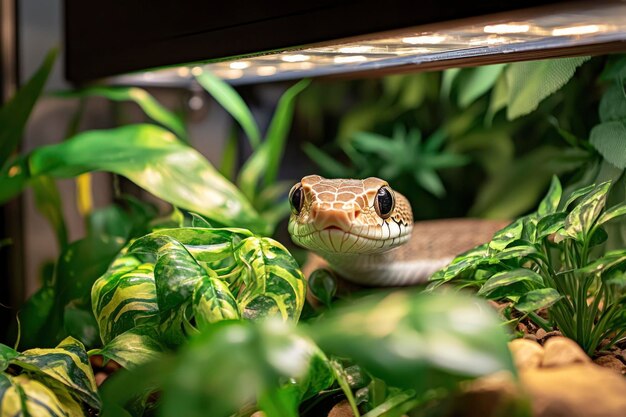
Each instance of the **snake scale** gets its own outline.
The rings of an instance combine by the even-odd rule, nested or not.
[[[371,286],[396,286],[423,283],[434,272],[449,263],[456,255],[491,239],[493,233],[508,224],[503,221],[476,219],[451,219],[414,222],[409,201],[401,194],[391,189],[386,181],[373,177],[362,180],[348,179],[326,179],[316,174],[305,177],[290,190],[289,197],[292,211],[289,222],[289,232],[293,242],[318,254],[342,277],[357,284]]]

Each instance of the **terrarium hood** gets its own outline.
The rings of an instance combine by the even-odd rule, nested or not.
[[[626,1],[481,1],[477,2],[434,0],[425,1],[389,0],[385,2],[324,0],[306,3],[281,1],[247,2],[211,2],[196,0],[177,2],[162,0],[99,3],[98,7],[80,0],[66,0],[66,76],[73,83],[83,83],[117,75],[117,82],[140,84],[183,85],[205,69],[235,84],[241,84],[309,77],[346,75],[357,76],[508,62],[549,57],[599,54],[626,50]]]

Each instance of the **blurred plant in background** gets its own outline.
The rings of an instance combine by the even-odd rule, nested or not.
[[[491,218],[513,218],[533,208],[555,174],[578,185],[617,179],[622,176],[624,164],[617,155],[623,155],[621,103],[623,96],[623,83],[618,76],[624,68],[624,57],[613,56],[590,59],[585,57],[547,60],[449,70],[442,73],[426,73],[390,76],[377,80],[352,81],[341,86],[329,83],[316,83],[302,94],[301,108],[310,118],[311,144],[305,145],[304,150],[326,175],[383,176],[396,173],[390,162],[410,160],[412,156],[420,161],[391,180],[395,188],[410,197],[416,218],[451,217],[468,215]],[[431,153],[422,153],[427,148],[414,148],[396,138],[402,132],[421,132],[424,137],[434,137],[441,145],[429,149]],[[429,166],[429,159],[441,180],[439,186],[433,176],[419,171]],[[320,148],[313,143],[321,143],[321,137],[334,135],[335,141]],[[598,125],[598,105],[601,113]],[[338,125],[333,121],[340,115]]]

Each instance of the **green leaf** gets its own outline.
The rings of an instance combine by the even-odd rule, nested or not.
[[[499,260],[505,260],[509,259],[522,260],[527,257],[533,257],[533,255],[539,255],[540,253],[535,246],[529,245],[516,245],[518,246],[509,247],[501,251],[495,255],[495,258]]]
[[[491,240],[488,245],[490,249],[497,251],[502,251],[512,242],[520,239],[522,235],[523,227],[523,218],[520,218],[510,224],[502,229],[496,232]]]
[[[95,86],[73,91],[67,91],[56,93],[56,95],[65,98],[81,98],[97,96],[106,98],[113,101],[133,101],[153,120],[171,131],[184,141],[189,142],[188,134],[181,118],[161,105],[158,101],[145,90],[137,87],[103,86]]]
[[[616,218],[626,215],[626,203],[622,203],[614,206],[604,211],[597,221],[597,225],[601,225]]]
[[[587,237],[589,232],[596,222],[604,207],[606,202],[607,194],[611,185],[610,181],[600,184],[587,194],[583,198],[571,211],[565,220],[564,231],[567,235],[582,242]]]
[[[545,237],[557,232],[559,230],[564,227],[565,218],[567,217],[567,213],[563,212],[558,212],[556,213],[548,214],[540,219],[537,224],[537,229],[536,233],[538,241]]]
[[[458,381],[503,370],[515,372],[509,352],[506,346],[507,337],[495,313],[480,300],[459,294],[445,293],[422,294],[413,292],[396,292],[388,294],[379,294],[359,299],[350,305],[334,309],[319,320],[311,324],[311,334],[325,352],[351,358],[372,374],[398,387],[414,388],[419,395],[427,390],[454,386]]]
[[[308,286],[313,296],[322,302],[324,305],[329,306],[332,304],[332,300],[336,293],[337,289],[337,281],[331,272],[326,269],[317,269],[311,273],[308,279]]]
[[[590,142],[605,159],[620,169],[626,169],[626,123],[624,120],[604,122],[593,127],[590,136]]]
[[[452,90],[452,86],[455,80],[461,72],[463,70],[460,68],[453,68],[443,71],[441,86],[441,97],[446,99],[449,98],[450,94]]]
[[[142,264],[135,256],[123,255],[116,259],[105,274],[96,280],[92,289],[92,302],[94,314],[98,322],[102,341],[106,345],[118,336],[127,331],[139,326],[156,327],[160,324],[159,309],[157,302],[156,286],[154,280],[154,265],[147,263]]]
[[[320,352],[311,341],[295,333],[290,326],[280,322],[271,322],[261,326],[242,321],[224,321],[211,326],[182,349],[173,372],[166,379],[162,397],[162,416],[167,417],[183,415],[189,417],[204,416],[225,417],[230,415],[246,404],[254,403],[260,395],[266,394],[285,385],[279,382],[293,378],[297,383],[308,376],[312,359]]]
[[[502,109],[507,105],[509,96],[506,72],[503,71],[500,75],[496,82],[491,94],[490,99],[489,107],[486,114],[485,119],[486,126],[490,126],[496,113]]]
[[[35,204],[39,212],[48,220],[54,231],[60,249],[63,250],[68,242],[67,231],[63,215],[62,203],[58,188],[54,180],[48,176],[39,176],[32,179],[30,183],[34,193],[35,200]]]
[[[3,372],[9,365],[11,360],[20,354],[10,347],[0,343],[0,372]]]
[[[529,113],[536,109],[541,101],[559,89],[569,81],[578,67],[591,57],[574,57],[572,58],[565,58],[513,63],[508,65],[505,72],[508,86],[508,96],[507,119],[511,120]]]
[[[498,261],[491,257],[489,248],[487,244],[483,244],[472,249],[456,257],[443,271],[442,281],[448,281],[458,277],[465,272],[470,271],[482,265],[496,262]]]
[[[509,286],[513,284],[523,282],[526,289],[531,289],[543,286],[543,278],[534,271],[524,268],[514,270],[499,272],[488,279],[483,285],[478,292],[479,295],[488,295],[500,288]],[[517,294],[511,293],[511,295],[521,295]]]
[[[288,133],[291,126],[296,95],[309,85],[310,80],[303,80],[290,88],[284,93],[279,102],[275,113],[270,125],[264,142],[256,150],[243,166],[238,176],[237,183],[243,193],[250,201],[254,201],[258,191],[258,182],[262,177],[264,186],[269,186],[275,183],[277,176]]]
[[[229,289],[227,284],[217,278],[207,276],[198,282],[194,290],[192,306],[197,327],[201,329],[213,323],[224,320],[236,320],[241,318],[241,314],[237,302]]]
[[[562,188],[559,180],[556,175],[552,177],[550,187],[546,195],[540,203],[537,212],[538,216],[543,216],[554,213],[558,208],[561,198],[562,192]]]
[[[4,166],[12,152],[16,149],[22,138],[25,124],[35,104],[42,92],[56,58],[57,50],[53,49],[47,55],[43,63],[27,83],[12,97],[10,101],[0,108],[0,169]]]
[[[602,96],[599,107],[600,122],[620,121],[626,119],[626,94],[624,91],[623,86],[619,83],[613,83]]]
[[[153,125],[129,125],[115,129],[84,132],[62,143],[38,148],[30,155],[30,169],[32,175],[49,175],[57,177],[72,177],[85,172],[94,171],[109,171],[125,176],[143,188],[175,206],[199,213],[222,224],[242,226],[257,231],[264,231],[266,226],[254,209],[241,193],[215,170],[205,158],[192,148],[177,140],[172,133]]]
[[[444,186],[436,172],[433,170],[420,169],[414,172],[414,177],[417,183],[421,186],[427,191],[437,197],[441,198],[445,196],[446,192]]]
[[[330,177],[343,178],[349,177],[351,173],[349,169],[318,148],[314,145],[310,143],[305,143],[303,146],[303,150],[311,160],[321,168],[324,174]]]
[[[30,371],[44,375],[51,378],[72,389],[80,399],[96,409],[100,409],[100,402],[92,369],[86,352],[82,343],[69,336],[55,348],[49,349],[32,349],[24,351],[13,361],[18,365]]]
[[[101,355],[107,360],[113,360],[124,368],[129,369],[148,363],[159,358],[164,348],[158,341],[153,329],[147,328],[136,328],[123,333],[117,336],[103,347],[92,352],[91,355]]]
[[[84,417],[85,414],[79,404],[63,389],[58,389],[47,383],[43,383],[26,375],[20,375],[12,377],[0,373],[0,410],[3,416],[47,417],[68,416]]]
[[[549,307],[558,301],[563,298],[558,291],[552,288],[542,288],[540,289],[532,290],[521,296],[514,306],[518,311],[529,313],[540,309]]]
[[[562,210],[567,210],[570,205],[576,200],[581,197],[587,194],[595,188],[595,184],[590,184],[590,185],[574,190],[570,195],[562,208]]]
[[[219,172],[230,181],[235,181],[235,172],[238,166],[238,130],[233,126],[230,131],[223,151],[219,168]]]
[[[626,261],[626,250],[621,249],[608,252],[598,259],[582,268],[577,269],[575,272],[578,274],[595,274],[602,273],[607,270],[616,266],[620,265]]]
[[[17,157],[3,168],[0,168],[0,203],[3,203],[18,195],[28,185],[29,171],[27,160],[25,157]]]
[[[460,80],[459,87],[458,103],[461,108],[465,108],[471,104],[477,99],[491,89],[497,81],[505,66],[505,64],[492,65],[482,66],[470,69],[469,76]]]
[[[196,76],[197,81],[239,124],[242,128],[247,136],[253,149],[255,149],[260,145],[261,139],[261,135],[258,126],[245,102],[233,88],[225,82],[205,69],[200,75]]]
[[[275,240],[267,238],[250,237],[243,240],[238,246],[234,253],[235,258],[238,264],[243,266],[241,279],[243,284],[243,288],[237,297],[240,308],[245,318],[255,320],[270,316],[277,316],[285,320],[292,320],[297,321],[303,308],[306,288],[304,277],[297,263],[285,247]]]

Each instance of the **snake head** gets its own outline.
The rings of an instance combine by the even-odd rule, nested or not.
[[[292,210],[289,222],[289,233],[295,243],[308,249],[323,253],[373,253],[382,252],[406,242],[410,237],[413,223],[411,207],[407,199],[399,193],[392,190],[386,181],[373,177],[362,180],[346,179],[328,179],[315,175],[305,177],[290,190],[289,197]]]

